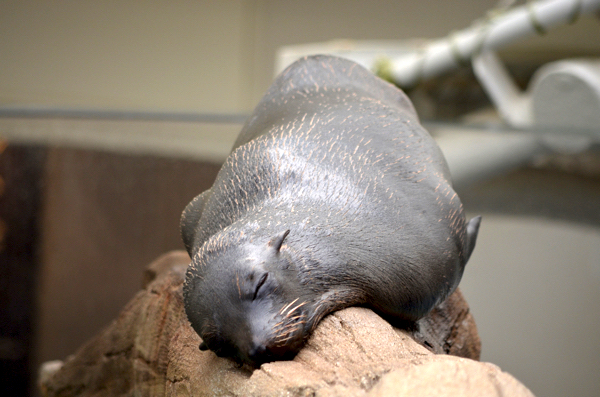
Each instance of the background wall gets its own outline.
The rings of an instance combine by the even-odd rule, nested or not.
[[[440,37],[467,26],[497,4],[497,0],[364,0],[189,0],[185,1],[87,0],[6,0],[0,1],[0,107],[42,107],[246,113],[252,109],[272,80],[275,52],[280,46],[339,39],[376,40]],[[63,358],[114,317],[139,286],[143,268],[157,253],[180,247],[176,227],[180,211],[189,199],[209,185],[217,166],[75,150],[53,149],[48,155],[40,285],[37,361]],[[594,395],[600,391],[596,376],[600,369],[597,338],[587,331],[599,328],[597,302],[600,235],[597,228],[511,217],[505,213],[485,217],[476,253],[465,274],[464,287],[483,337],[483,359],[497,363],[540,395]],[[600,23],[588,17],[539,37],[524,40],[502,51],[505,58],[532,61],[567,55],[600,55]],[[507,188],[524,193],[538,177],[531,176],[518,186],[509,183]],[[600,191],[597,187],[585,192],[590,202],[600,204]],[[490,208],[471,201],[466,208],[486,212]],[[586,327],[586,331],[575,332],[578,326]],[[587,179],[577,186],[587,186]]]
[[[33,105],[86,108],[189,110],[211,112],[229,112],[250,111],[272,80],[275,51],[279,46],[337,39],[383,39],[436,38],[467,26],[497,4],[497,0],[424,0],[418,1],[366,0],[231,0],[119,1],[65,0],[49,2],[42,0],[3,0],[0,5],[0,105]],[[584,18],[573,25],[554,30],[542,37],[530,39],[513,46],[507,50],[531,57],[553,51],[600,54],[600,27],[596,19]]]
[[[67,107],[100,107],[121,109],[125,108],[227,111],[242,108],[247,101],[246,89],[248,77],[242,67],[248,57],[243,38],[248,37],[245,4],[241,1],[87,1],[9,1],[0,1],[0,66],[2,70],[0,86],[0,101],[7,106],[28,104]]]

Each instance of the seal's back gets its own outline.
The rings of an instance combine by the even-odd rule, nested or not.
[[[351,61],[327,56],[316,56],[297,61],[278,77],[240,133],[212,188],[194,200],[185,211],[182,220],[182,234],[193,261],[188,274],[186,303],[200,307],[198,296],[205,294],[206,280],[232,277],[247,268],[260,268],[277,280],[280,290],[290,295],[281,300],[283,305],[295,299],[320,314],[311,314],[315,322],[328,312],[353,304],[366,304],[383,313],[411,321],[422,317],[456,288],[475,242],[479,219],[467,226],[459,198],[452,188],[446,163],[437,145],[420,124],[412,105],[404,93]],[[236,263],[235,256],[214,268],[210,255],[222,256],[234,249],[254,252],[248,256],[257,260],[245,265]],[[275,236],[282,236],[277,252],[266,255],[285,255],[286,260],[261,259],[261,244],[271,244]],[[190,319],[200,329],[207,323]],[[209,310],[193,308],[196,313]]]

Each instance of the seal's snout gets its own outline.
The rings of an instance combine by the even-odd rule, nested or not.
[[[247,355],[251,363],[260,364],[282,359],[288,359],[292,358],[300,347],[300,343],[296,343],[302,339],[301,335],[297,335],[299,339],[290,338],[285,345],[277,344],[272,340],[254,344],[248,351]]]
[[[307,302],[299,299],[301,298],[292,299],[280,308],[273,307],[270,299],[259,298],[248,307],[246,314],[249,327],[246,339],[238,343],[240,355],[245,361],[259,365],[263,363],[283,359],[292,358],[302,345],[306,335],[308,311],[306,309]],[[270,308],[265,310],[267,302]]]

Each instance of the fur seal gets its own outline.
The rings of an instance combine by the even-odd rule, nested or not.
[[[365,305],[385,315],[413,322],[427,314],[456,288],[475,244],[481,217],[466,222],[460,200],[452,188],[448,169],[439,147],[421,125],[408,96],[352,61],[328,56],[314,56],[301,59],[286,69],[274,82],[242,130],[211,188],[198,196],[184,210],[181,221],[182,238],[193,261],[187,270],[184,288],[185,311],[192,326],[203,340],[200,348],[251,365],[293,357],[322,318],[333,311],[353,305]]]

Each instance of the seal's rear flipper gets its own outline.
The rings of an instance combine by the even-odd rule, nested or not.
[[[180,230],[185,247],[191,258],[193,255],[192,250],[194,243],[197,227],[203,211],[206,202],[212,191],[209,189],[197,196],[187,205],[182,214],[180,221]]]
[[[476,242],[479,229],[482,217],[480,216],[476,216],[469,221],[467,225],[467,231],[465,253],[465,258],[464,263],[466,264],[470,257],[475,247]]]

